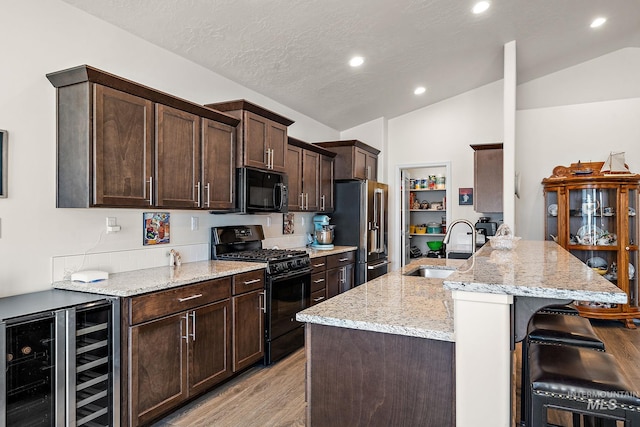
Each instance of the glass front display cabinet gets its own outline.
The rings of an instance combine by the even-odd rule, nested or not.
[[[638,307],[638,222],[636,216],[640,175],[628,173],[623,174],[601,173],[603,162],[573,164],[569,167],[557,166],[550,177],[543,180],[545,205],[545,239],[555,241],[582,261],[588,266],[628,294],[628,304],[599,303],[575,301],[581,315],[588,318],[620,320],[629,328],[635,328],[633,319],[640,318],[640,311]]]

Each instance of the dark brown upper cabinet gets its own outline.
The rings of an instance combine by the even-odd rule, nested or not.
[[[230,210],[233,205],[233,173],[211,176],[209,170],[232,170],[234,154],[228,147],[233,147],[238,119],[88,66],[81,66],[49,74],[46,76],[57,90],[57,207],[149,207]],[[211,201],[210,195],[232,199],[226,205]],[[211,123],[215,123],[215,136],[211,134]],[[222,196],[213,190],[222,187]],[[211,147],[219,143],[225,147]]]
[[[503,212],[503,143],[489,144],[470,145],[474,151],[474,211],[484,213],[496,213]]]
[[[320,142],[314,144],[320,146],[337,154],[335,161],[335,180],[377,180],[377,165],[379,150],[360,141],[356,140],[338,141]]]
[[[289,181],[289,211],[329,212],[333,210],[333,161],[335,154],[314,144],[310,144],[294,138],[288,137],[287,167],[286,171]]]
[[[280,172],[285,172],[285,164],[287,153],[287,127],[295,122],[292,120],[245,100],[236,100],[225,102],[208,104],[204,106],[227,113],[241,120],[241,124],[237,139],[236,148],[237,158],[236,167],[249,167]]]
[[[229,211],[235,209],[235,142],[236,128],[207,119],[203,119],[202,154],[202,207],[216,211]]]

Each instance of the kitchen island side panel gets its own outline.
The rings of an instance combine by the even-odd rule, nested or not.
[[[355,426],[389,426],[394,425],[446,427],[455,425],[455,343],[451,342],[313,324],[306,324],[307,375],[307,425],[317,427],[342,425]]]

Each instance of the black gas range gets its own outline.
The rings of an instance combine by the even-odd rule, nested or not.
[[[263,248],[264,233],[261,225],[247,225],[243,226],[212,227],[211,248],[211,259],[244,261],[266,263],[266,272],[265,291],[266,299],[265,322],[265,366],[286,356],[304,345],[304,325],[295,320],[295,314],[310,306],[310,288],[311,264],[308,253],[304,250],[270,249]]]

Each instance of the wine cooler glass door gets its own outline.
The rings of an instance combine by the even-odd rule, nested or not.
[[[55,390],[56,360],[55,335],[56,317],[52,314],[40,318],[32,319],[6,325],[5,338],[6,375],[5,396],[5,425],[46,426],[55,426],[56,395]]]

